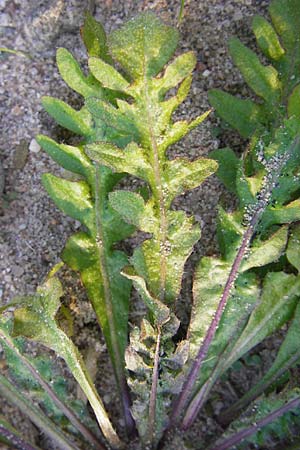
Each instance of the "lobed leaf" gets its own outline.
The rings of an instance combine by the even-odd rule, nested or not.
[[[65,128],[73,132],[82,136],[87,136],[93,133],[91,125],[90,120],[87,120],[86,114],[82,111],[76,111],[71,107],[61,100],[50,97],[45,96],[42,100],[43,107],[56,121],[60,125]]]
[[[110,35],[108,41],[110,50],[112,55],[132,78],[140,78],[144,76],[149,78],[158,74],[174,53],[178,43],[178,33],[176,29],[165,25],[151,12],[146,12],[129,21],[121,29],[114,32]]]
[[[104,94],[104,92],[99,85],[99,84],[84,75],[78,63],[71,53],[67,50],[63,48],[59,48],[57,51],[56,58],[57,65],[61,76],[68,86],[81,95],[85,98],[90,96],[97,95],[101,98]],[[73,132],[77,133],[76,131]]]

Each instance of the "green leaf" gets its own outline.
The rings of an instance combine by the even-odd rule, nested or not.
[[[264,120],[263,114],[260,105],[255,104],[252,100],[244,100],[233,96],[218,89],[212,89],[208,94],[210,103],[216,110],[220,117],[234,128],[238,130],[242,137],[247,138],[251,136]]]
[[[300,226],[296,224],[296,226],[292,228],[290,236],[288,243],[287,250],[286,254],[287,254],[288,261],[296,268],[299,273],[300,271]]]
[[[218,162],[218,169],[216,174],[224,184],[227,189],[231,192],[236,193],[236,177],[238,168],[240,164],[239,158],[235,154],[230,148],[223,148],[210,152],[210,156]]]
[[[286,246],[288,235],[288,227],[284,226],[274,233],[271,237],[264,241],[261,241],[259,238],[254,241],[251,247],[249,254],[244,260],[241,266],[241,272],[249,270],[250,268],[263,266],[278,260],[280,256],[284,253]]]
[[[284,49],[283,49],[276,33],[274,29],[270,23],[262,17],[259,16],[255,16],[252,23],[252,28],[257,40],[257,44],[263,52],[269,59],[277,61],[281,59],[285,53]]]
[[[111,33],[108,40],[110,50],[112,55],[122,66],[130,76],[134,79],[140,78],[145,76],[149,78],[158,74],[163,68],[173,54],[178,44],[178,33],[176,29],[165,25],[151,12],[146,12],[129,21],[118,30]]]
[[[159,326],[160,326],[167,322],[170,318],[170,312],[169,308],[156,298],[152,296],[148,290],[144,279],[136,275],[130,271],[125,271],[121,271],[124,276],[132,281],[135,288],[140,295],[142,299],[151,312],[154,318],[154,323]]]
[[[299,325],[300,317],[300,304],[298,304],[296,308],[294,316],[287,333],[280,347],[275,360],[269,369],[260,380],[257,384],[256,384],[240,399],[230,407],[228,411],[223,414],[232,415],[232,412],[236,413],[247,406],[251,401],[255,399],[269,387],[275,380],[279,378],[290,368],[295,365],[297,361],[300,361],[300,329]]]
[[[227,360],[226,367],[230,366],[243,355],[269,335],[279,328],[291,318],[294,312],[298,299],[300,283],[300,278],[290,274],[286,274],[282,272],[272,273],[266,275],[263,286],[260,302],[251,315],[246,327],[233,348],[230,355]]]
[[[160,93],[163,95],[172,88],[175,87],[191,74],[195,67],[196,63],[196,58],[194,52],[188,52],[178,56],[173,62],[168,65],[162,78],[158,79],[158,85],[160,89]]]
[[[270,14],[276,30],[282,39],[283,45],[289,52],[293,53],[298,54],[299,50],[297,47],[298,43],[300,22],[300,18],[298,12],[299,4],[299,0],[288,0],[283,2],[282,0],[273,0],[269,8]]]
[[[112,60],[109,54],[109,50],[107,44],[107,39],[105,31],[101,23],[97,22],[88,11],[85,15],[84,25],[81,29],[81,35],[84,43],[87,49],[89,56],[101,57],[106,62],[110,63]]]
[[[113,428],[105,410],[102,402],[91,380],[80,354],[74,344],[58,326],[55,319],[55,316],[60,306],[60,298],[63,294],[62,286],[56,278],[51,278],[38,288],[36,296],[29,298],[22,308],[17,309],[14,313],[14,319],[13,336],[23,336],[34,340],[54,350],[58,355],[64,359],[75,378],[88,398],[96,416],[103,433],[107,439],[113,446],[120,447],[120,441]]]
[[[89,120],[87,120],[86,114],[83,114],[82,111],[77,111],[61,100],[50,97],[44,96],[42,99],[42,103],[44,108],[56,121],[60,125],[79,135],[86,136],[92,134],[92,130],[91,125]]]
[[[169,211],[167,216],[168,224],[168,228],[167,232],[168,238],[163,247],[159,243],[158,239],[151,239],[147,240],[139,247],[135,249],[131,261],[138,275],[145,279],[150,292],[154,296],[158,298],[163,297],[167,303],[173,302],[178,295],[180,290],[184,264],[192,251],[193,245],[197,242],[200,237],[200,232],[199,227],[195,225],[192,218],[187,218],[182,211]]]
[[[291,117],[296,117],[299,121],[300,119],[300,84],[294,88],[294,89],[289,97],[288,102],[288,116]]]
[[[104,261],[103,250],[97,246],[97,243],[86,234],[81,232],[72,236],[67,242],[62,255],[63,260],[73,269],[80,272],[82,280],[92,304],[104,335],[111,355],[112,360],[116,367],[122,367],[122,362],[118,358],[124,353],[127,342],[127,334],[128,302],[131,286],[130,282],[120,275],[120,272],[128,262],[124,254],[118,251],[110,252],[106,250],[105,259]],[[117,336],[113,333],[117,329]],[[107,289],[107,284],[109,287],[109,292]],[[118,354],[115,349],[117,346]],[[120,380],[120,372],[118,376]]]
[[[241,72],[246,82],[257,95],[261,97],[267,102],[275,107],[279,100],[281,91],[281,84],[278,78],[278,72],[271,66],[266,67],[261,64],[257,56],[236,38],[231,38],[229,46],[231,55],[235,63]]]
[[[124,150],[105,142],[99,142],[101,143],[91,144],[85,147],[87,155],[93,160],[101,164],[105,165],[118,172],[125,172],[143,179],[148,182],[151,178],[152,172],[151,166],[147,160],[145,153],[136,143],[132,142],[126,146]]]
[[[136,126],[132,119],[123,114],[120,110],[114,107],[108,103],[98,98],[94,97],[91,97],[86,100],[86,105],[91,114],[98,119],[101,119],[106,125],[115,129],[121,134],[132,136],[133,139],[139,141],[139,134],[136,128]]]
[[[218,441],[209,449],[214,450],[224,450],[233,448],[244,449],[248,449],[250,443],[256,447],[272,447],[276,438],[282,441],[286,438],[293,436],[293,429],[297,431],[299,427],[300,399],[299,388],[285,390],[279,394],[265,397],[250,405],[249,409],[240,417],[234,421]]]
[[[90,189],[87,183],[83,181],[73,182],[59,178],[51,174],[44,174],[42,178],[43,185],[57,206],[63,211],[71,217],[82,222],[92,231],[94,230],[95,226],[94,211],[91,196]]]
[[[91,72],[98,81],[105,87],[109,89],[117,90],[126,92],[127,87],[129,86],[129,83],[116,69],[99,58],[93,57],[89,59],[89,67]]]
[[[134,225],[143,231],[151,233],[156,231],[158,227],[158,222],[154,215],[153,208],[151,202],[145,203],[143,199],[140,195],[133,192],[127,191],[115,191],[109,194],[109,200],[111,205],[122,217],[125,221]]]
[[[40,146],[51,156],[53,160],[59,164],[65,169],[83,176],[87,178],[90,178],[93,172],[93,167],[90,161],[86,156],[82,148],[78,146],[72,146],[64,144],[59,144],[47,136],[42,135],[38,135],[36,139]]]
[[[167,205],[169,206],[174,198],[188,190],[198,187],[203,181],[217,170],[218,165],[214,160],[210,159],[200,158],[192,162],[187,159],[177,158],[166,162],[163,178],[164,189],[168,192],[167,201]]]
[[[57,51],[56,58],[58,68],[61,76],[68,86],[72,88],[76,92],[83,96],[84,98],[95,95],[101,97],[103,94],[101,87],[96,83],[84,75],[78,63],[71,53],[67,50],[63,48],[59,48]]]
[[[282,207],[274,207],[270,206],[264,214],[263,219],[263,223],[265,228],[275,224],[287,224],[296,221],[300,220],[300,198]]]

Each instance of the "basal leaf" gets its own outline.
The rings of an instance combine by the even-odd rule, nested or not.
[[[221,118],[233,127],[238,130],[242,137],[247,138],[251,136],[264,120],[262,110],[261,112],[261,107],[250,100],[244,100],[222,91],[218,89],[209,90],[209,99],[210,103],[217,111]]]
[[[255,53],[250,50],[246,47],[236,38],[232,38],[230,42],[230,53],[235,63],[241,72],[246,82],[257,95],[261,97],[267,102],[275,107],[279,100],[281,91],[281,84],[279,80],[277,71],[273,67],[269,66],[267,67],[262,65]]]
[[[279,38],[271,24],[261,16],[255,16],[252,23],[252,28],[254,33],[256,37],[257,43],[260,48],[263,52],[269,59],[277,61],[281,59],[285,53],[285,52],[281,45]]]
[[[29,300],[24,302],[24,306],[16,310],[14,314],[14,320],[13,335],[17,336],[21,335],[34,340],[54,350],[58,355],[64,359],[73,375],[80,385],[90,402],[102,431],[110,443],[117,448],[120,447],[120,441],[113,428],[98,394],[87,371],[80,353],[72,342],[58,326],[55,319],[55,316],[60,306],[60,298],[63,292],[60,282],[55,278],[51,278],[38,289],[36,296],[29,298]]]
[[[293,315],[298,300],[300,281],[299,277],[281,272],[273,273],[271,272],[266,275],[261,296],[260,302],[253,312],[246,327],[233,348],[231,352],[231,356],[227,359],[227,367],[256,345],[289,320]]]
[[[289,117],[296,117],[299,121],[300,119],[300,85],[297,85],[294,89],[289,97],[288,102],[288,113]]]
[[[67,242],[62,255],[63,259],[72,269],[80,272],[81,277],[99,321],[113,360],[117,367],[121,363],[115,359],[124,353],[127,342],[127,331],[128,301],[131,285],[120,273],[123,268],[127,263],[127,259],[123,253],[116,251],[106,256],[106,270],[104,270],[101,250],[94,241],[84,233],[80,232],[72,236]],[[118,340],[114,335],[114,330],[118,330]],[[108,293],[105,289],[108,282],[110,289]],[[114,351],[117,345],[119,349],[118,354]],[[103,279],[106,277],[110,279]]]
[[[129,271],[124,270],[122,273],[125,277],[133,281],[133,285],[151,312],[154,318],[154,323],[159,326],[163,325],[166,322],[170,319],[170,312],[169,308],[160,301],[152,296],[147,289],[145,281],[140,277]]]
[[[293,435],[293,428],[297,430],[299,426],[300,401],[299,388],[293,389],[289,389],[279,394],[274,394],[267,397],[263,397],[251,405],[244,415],[243,415],[233,422],[216,444],[211,446],[209,450],[225,450],[233,448],[237,448],[240,450],[249,448],[249,444],[259,447],[264,446],[273,446],[275,436],[280,439]]]
[[[254,240],[249,254],[244,260],[241,266],[241,272],[248,270],[254,267],[260,267],[266,265],[270,263],[278,260],[280,256],[284,253],[286,246],[288,235],[288,227],[281,227],[278,231],[273,234],[268,240],[262,241],[260,239]]]
[[[236,178],[238,167],[240,163],[238,158],[233,151],[229,148],[225,148],[221,149],[215,150],[210,153],[210,156],[218,162],[218,169],[216,173],[217,175],[224,184],[227,189],[231,192],[236,193]]]
[[[293,319],[278,352],[275,360],[271,366],[258,383],[253,386],[244,396],[235,403],[230,408],[225,414],[232,416],[232,413],[236,413],[247,406],[252,401],[258,397],[262,393],[277,379],[281,376],[290,368],[296,364],[300,359],[300,329],[299,325],[300,315],[300,305],[298,302]]]

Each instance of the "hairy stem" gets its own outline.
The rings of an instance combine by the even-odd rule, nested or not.
[[[219,444],[211,448],[211,450],[225,450],[230,449],[234,446],[239,443],[244,439],[250,436],[255,433],[260,429],[265,426],[271,423],[289,411],[299,406],[300,404],[300,397],[297,397],[289,402],[278,409],[274,411],[264,418],[249,427],[238,432],[234,435],[224,440]]]
[[[25,398],[5,377],[0,374],[0,394],[10,402],[16,406],[25,414],[29,417],[32,422],[54,441],[55,441],[61,450],[79,450],[77,446],[66,437],[52,421],[45,416],[41,409],[35,406],[28,401],[28,398]]]
[[[100,443],[96,436],[83,424],[80,421],[72,411],[59,399],[55,393],[51,388],[47,382],[41,377],[39,373],[36,369],[24,355],[22,355],[11,339],[7,335],[3,334],[0,329],[0,335],[4,340],[8,346],[18,357],[45,391],[62,412],[70,421],[74,426],[87,440],[87,441],[93,445],[95,449],[102,450],[106,450],[106,447]]]
[[[100,265],[100,270],[103,280],[105,302],[109,324],[110,337],[115,361],[115,374],[122,402],[124,417],[127,431],[130,435],[136,427],[130,411],[131,402],[129,392],[124,373],[124,364],[118,343],[116,326],[114,318],[110,285],[105,255],[103,226],[102,228],[103,219],[102,214],[106,199],[105,197],[106,193],[103,188],[103,184],[101,181],[101,168],[97,164],[95,174],[95,200],[96,222],[96,229],[97,231],[96,242],[98,250]]]

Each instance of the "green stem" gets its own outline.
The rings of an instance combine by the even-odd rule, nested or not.
[[[21,394],[19,390],[14,387],[5,377],[0,374],[0,394],[10,402],[19,408],[23,413],[27,415],[34,424],[48,436],[58,445],[60,450],[79,450],[77,446],[73,443],[71,443],[68,439],[50,419],[44,415],[43,411],[39,408],[30,403],[28,399]]]

